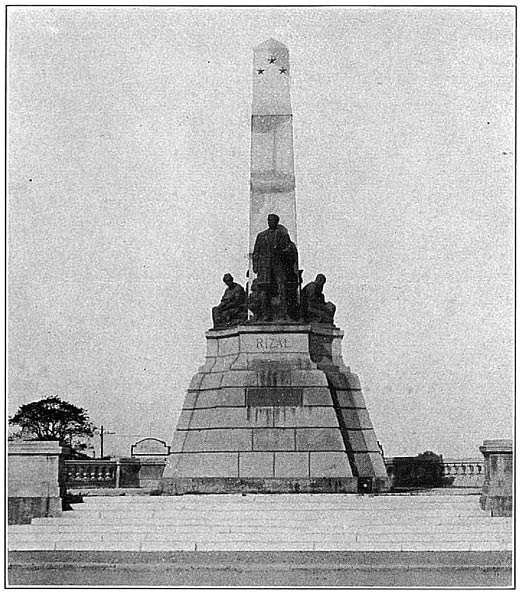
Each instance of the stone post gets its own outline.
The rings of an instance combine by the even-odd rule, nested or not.
[[[492,516],[512,516],[513,460],[513,449],[511,440],[485,440],[480,448],[480,450],[484,456],[485,466],[485,480],[480,501],[481,508],[490,512]]]
[[[33,517],[40,517],[59,516],[62,512],[62,498],[65,494],[64,473],[64,450],[58,441],[24,441],[15,443],[9,443],[8,450],[8,524],[25,524],[30,523]]]

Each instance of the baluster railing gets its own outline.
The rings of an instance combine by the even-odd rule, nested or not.
[[[117,461],[99,460],[65,460],[65,477],[66,485],[70,488],[112,488],[116,487],[116,467]]]
[[[443,462],[443,474],[446,487],[482,487],[484,478],[484,467],[483,460],[447,460]]]

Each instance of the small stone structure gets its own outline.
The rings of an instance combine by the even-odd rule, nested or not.
[[[63,465],[67,450],[57,441],[34,441],[9,442],[8,449],[8,524],[29,524],[34,517],[60,516],[62,512],[62,499],[65,494],[64,470]]]
[[[166,442],[157,438],[149,437],[141,439],[131,446],[131,458],[140,457],[167,457],[170,453],[170,446],[167,445]]]
[[[480,500],[480,504],[483,510],[490,511],[492,516],[512,516],[512,508],[513,470],[513,448],[511,440],[485,440],[480,448],[485,460],[485,480]]]
[[[139,473],[139,487],[150,488],[154,489],[159,488],[161,479],[163,474],[167,458],[170,453],[170,447],[163,441],[156,438],[149,437],[136,442],[131,448],[131,456],[139,459],[140,466]]]

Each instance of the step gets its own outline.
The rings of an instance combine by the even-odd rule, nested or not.
[[[265,537],[278,538],[305,537],[309,539],[315,537],[329,538],[334,537],[342,538],[351,537],[359,538],[376,537],[384,538],[389,537],[416,537],[425,536],[425,530],[417,529],[418,530],[353,529],[337,530],[328,532],[322,531],[313,532],[295,528],[282,530],[269,529],[264,532],[257,530],[249,530],[235,531],[211,529],[174,529],[167,528],[159,530],[153,529],[152,535],[157,538],[165,537],[208,538],[216,537],[220,538],[247,537],[261,538]],[[73,537],[94,537],[105,536],[109,537],[138,536],[144,536],[141,528],[131,527],[119,530],[83,530],[79,533],[73,530],[60,529],[36,530],[20,530],[8,533],[10,540],[44,538]],[[451,531],[439,529],[428,532],[430,538],[443,537],[448,539],[457,538],[461,539],[477,537],[500,538],[512,539],[512,533],[507,530],[493,530],[489,529],[471,530],[455,529]]]
[[[205,508],[197,509],[180,509],[174,510],[157,508],[153,509],[144,509],[132,508],[127,511],[98,509],[84,510],[75,510],[64,512],[63,517],[77,518],[82,519],[91,516],[105,517],[116,520],[133,516],[140,516],[148,518],[160,517],[176,519],[180,516],[205,516],[212,520],[225,516],[231,521],[246,516],[252,519],[261,519],[266,516],[272,516],[275,520],[291,515],[303,520],[312,519],[316,520],[339,517],[344,517],[348,519],[357,519],[364,516],[384,516],[398,520],[404,517],[413,519],[424,518],[428,519],[438,517],[446,519],[455,519],[470,516],[482,516],[489,517],[488,513],[483,511],[479,508],[473,508],[461,509],[461,511],[452,513],[440,511],[436,512],[398,512],[388,511],[384,508],[362,511],[351,511],[333,510],[329,512],[321,511],[293,511],[289,509],[284,511],[279,509],[256,511],[249,508],[234,511],[223,509],[219,511],[211,512]]]
[[[331,544],[371,543],[375,544],[384,543],[395,543],[431,541],[431,543],[458,542],[508,543],[511,537],[502,534],[493,536],[488,533],[474,533],[470,534],[422,533],[414,533],[388,534],[380,533],[362,534],[347,534],[337,533],[328,535],[321,533],[313,535],[307,535],[304,540],[300,533],[255,533],[254,542],[278,542],[299,541],[308,544],[327,542]],[[91,533],[61,533],[59,540],[68,540],[78,542],[91,543],[117,541],[128,539],[139,541],[184,541],[221,543],[240,542],[245,546],[253,540],[251,533],[202,533],[198,535],[194,533],[168,533],[144,535],[138,532],[130,533]],[[21,542],[29,542],[34,540],[51,542],[58,539],[52,537],[13,536],[9,538],[10,543]]]
[[[512,520],[508,518],[492,518],[480,509],[477,496],[440,497],[324,495],[292,495],[245,496],[233,495],[161,497],[100,497],[86,498],[84,503],[74,504],[73,509],[56,518],[35,518],[32,524],[9,527],[8,546],[10,550],[145,551],[382,551],[422,550],[431,551],[504,551],[512,548]]]
[[[121,540],[92,542],[63,539],[56,541],[21,541],[14,547],[10,545],[8,550],[25,551],[57,551],[61,550],[78,551],[232,551],[240,552],[245,551],[363,551],[427,551],[431,552],[448,551],[512,551],[512,546],[510,542],[480,541],[394,541],[390,542],[380,541],[357,542],[327,541],[308,542],[299,540],[295,541],[217,541],[131,540],[125,539]]]
[[[339,494],[308,494],[288,495],[282,494],[264,495],[231,495],[221,494],[219,495],[160,496],[108,496],[84,497],[84,503],[92,505],[140,504],[189,505],[200,506],[201,504],[219,506],[231,504],[285,505],[300,506],[307,504],[315,506],[319,505],[331,507],[344,506],[371,505],[377,504],[394,506],[398,505],[456,505],[469,503],[469,499],[475,501],[479,500],[479,495],[457,496],[383,496]]]
[[[230,520],[224,517],[214,519],[198,516],[189,517],[185,516],[171,517],[145,517],[137,515],[122,517],[118,520],[109,519],[105,516],[87,516],[83,519],[77,518],[60,518],[60,525],[76,529],[80,525],[86,528],[98,528],[108,525],[116,529],[122,524],[126,524],[154,528],[185,526],[192,528],[207,528],[211,526],[225,528],[246,525],[251,528],[276,528],[283,522],[286,528],[300,528],[320,530],[330,530],[338,527],[347,528],[372,528],[382,525],[387,528],[396,527],[405,529],[419,526],[423,528],[449,528],[454,527],[465,528],[469,525],[487,525],[491,528],[503,528],[502,524],[509,525],[511,520],[499,517],[481,516],[472,517],[466,516],[459,519],[452,517],[432,517],[428,519],[416,520],[409,517],[399,520],[384,516],[368,517],[361,516],[356,519],[344,516],[337,519],[320,520],[291,517],[276,519],[272,517],[256,520],[246,515],[236,520]],[[31,526],[35,528],[55,523],[53,518],[34,518]]]
[[[392,516],[336,516],[319,519],[315,517],[291,516],[263,516],[255,517],[245,514],[238,516],[209,516],[193,515],[163,516],[159,515],[151,516],[143,516],[135,513],[129,516],[111,516],[94,514],[82,517],[76,516],[72,517],[64,516],[60,518],[60,523],[64,525],[68,524],[77,528],[79,523],[97,525],[110,524],[116,527],[120,524],[142,524],[157,527],[168,524],[173,526],[183,524],[193,526],[213,524],[217,526],[233,526],[239,524],[247,524],[253,527],[276,526],[282,522],[287,525],[316,527],[333,528],[339,524],[357,526],[384,524],[389,525],[401,525],[405,527],[417,525],[443,526],[488,523],[497,525],[510,522],[508,518],[492,517],[485,515],[470,516],[466,515],[458,517],[452,516],[422,516],[420,520],[415,516],[405,516],[401,518]],[[53,518],[33,518],[33,526],[48,524]]]
[[[154,503],[161,502],[165,503],[194,502],[200,503],[202,499],[207,503],[241,502],[243,501],[261,503],[279,504],[284,502],[288,502],[294,505],[297,500],[299,504],[304,502],[315,503],[320,500],[331,504],[344,503],[369,503],[373,501],[395,503],[403,503],[407,502],[427,504],[432,503],[438,504],[445,503],[463,503],[470,498],[478,498],[479,494],[474,493],[465,495],[452,496],[436,495],[424,496],[418,495],[374,494],[346,494],[342,493],[330,494],[314,493],[282,494],[211,494],[168,496],[155,495],[141,496],[127,495],[83,496],[90,503],[96,503],[105,500],[112,503],[127,502],[135,501],[141,503],[149,502]]]

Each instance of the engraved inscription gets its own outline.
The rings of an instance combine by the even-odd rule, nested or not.
[[[287,339],[282,337],[273,337],[265,336],[263,337],[258,337],[256,344],[257,349],[267,350],[270,351],[284,349],[288,349]]]
[[[303,389],[299,387],[258,387],[247,389],[246,398],[246,405],[249,407],[285,407],[283,406],[292,407],[302,406],[303,393]]]

